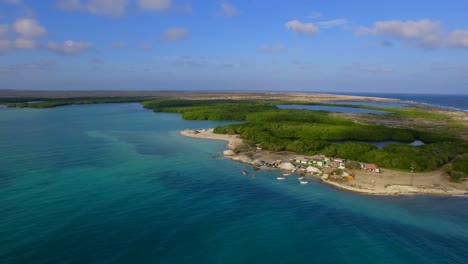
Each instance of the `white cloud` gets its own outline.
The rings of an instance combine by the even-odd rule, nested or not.
[[[138,0],[138,2],[139,6],[143,9],[155,11],[163,11],[168,9],[171,8],[172,2],[172,0]]]
[[[230,17],[234,16],[238,14],[238,9],[228,2],[225,1],[220,3],[220,11],[218,11],[217,15],[220,16],[225,16]]]
[[[168,41],[175,41],[182,40],[188,37],[189,33],[187,29],[183,28],[170,28],[166,30],[163,35],[163,38]]]
[[[17,38],[13,43],[14,48],[19,49],[34,49],[38,47],[39,45],[37,41],[33,39],[19,38]]]
[[[349,22],[348,20],[343,18],[338,18],[340,19],[336,19],[325,21],[321,21],[316,23],[317,25],[317,27],[326,29],[329,28],[336,27],[340,27],[345,26],[349,24]]]
[[[6,24],[0,25],[0,45],[0,50],[8,50],[13,49],[26,50],[35,49],[40,47],[39,38],[47,33],[47,31],[44,27],[39,24],[39,22],[33,19],[23,18],[19,18],[12,24]],[[7,33],[11,32],[11,34]]]
[[[87,12],[92,14],[114,16],[119,16],[124,14],[126,10],[129,0],[57,0],[57,7],[64,10],[73,11],[82,11]]]
[[[313,35],[319,32],[319,28],[317,27],[312,23],[303,23],[297,20],[294,20],[287,22],[285,25],[286,28],[294,32],[299,35]]]
[[[370,28],[366,27],[361,27],[357,29],[357,34],[362,34],[382,36],[390,37],[401,40],[406,43],[412,45],[436,48],[468,48],[468,30],[460,30],[448,31],[442,28],[440,22],[427,19],[423,19],[418,21],[404,21],[396,20],[375,22],[373,27]]]
[[[91,42],[75,41],[68,40],[66,41],[61,43],[57,43],[52,41],[47,44],[47,49],[53,52],[64,54],[78,54],[86,51],[90,49],[94,46]]]
[[[41,38],[48,33],[46,28],[41,25],[37,20],[28,18],[19,18],[12,24],[6,24],[0,25],[0,50],[22,50],[43,49],[47,49],[54,52],[65,54],[78,54],[93,47],[93,44],[89,42],[82,42],[66,41],[62,43],[57,43],[52,41],[45,45],[41,43]]]
[[[282,44],[275,44],[271,45],[267,44],[263,44],[258,47],[259,52],[260,51],[265,52],[281,52],[286,51],[286,47]]]
[[[451,32],[450,31],[450,36],[448,40],[448,44],[450,47],[461,48],[468,48],[468,30],[455,30]]]
[[[47,30],[36,21],[37,20],[26,18],[20,18],[16,20],[16,21],[12,26],[12,31],[25,38],[34,38],[42,36],[46,34],[47,34]]]

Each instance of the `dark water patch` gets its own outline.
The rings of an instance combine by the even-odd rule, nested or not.
[[[363,106],[380,107],[399,108],[403,108],[408,106],[408,105],[402,102],[377,102],[359,101],[335,101],[331,102],[327,102],[331,104],[350,105]]]
[[[175,142],[171,142],[164,139],[169,137],[169,133],[160,133],[136,132],[113,132],[107,132],[109,135],[117,138],[121,141],[134,146],[136,151],[141,155],[156,156],[172,157],[179,153],[178,149],[182,148],[184,147]]]
[[[347,107],[334,106],[314,105],[278,105],[278,108],[283,109],[293,109],[312,110],[319,111],[336,112],[340,113],[359,114],[388,114],[389,112],[377,110],[366,109]]]
[[[8,187],[13,180],[14,180],[15,176],[11,172],[4,170],[6,169],[0,168],[0,189]]]
[[[349,142],[355,142],[364,143],[368,143],[373,145],[380,149],[386,146],[393,144],[404,144],[414,146],[421,146],[426,144],[422,141],[416,140],[410,143],[406,142],[401,142],[389,140],[390,141],[376,141],[378,142],[373,141],[369,141],[351,140],[346,140],[342,141],[334,141],[331,143],[341,144]]]

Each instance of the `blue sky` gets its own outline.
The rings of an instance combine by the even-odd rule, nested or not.
[[[280,91],[435,93],[468,93],[468,20],[466,16],[468,1],[461,0],[443,1],[365,1],[307,0],[275,1],[245,0],[241,1],[189,0],[0,0],[0,89],[59,90],[260,90]]]

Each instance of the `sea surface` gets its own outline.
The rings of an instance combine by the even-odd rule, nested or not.
[[[468,111],[468,94],[412,94],[390,93],[336,93],[341,94],[363,96],[379,97],[383,98],[398,99],[404,102],[424,104],[440,107],[453,109],[458,110]],[[365,104],[359,103],[362,105],[367,105]],[[393,105],[389,107],[394,107]]]
[[[182,137],[178,131],[188,128],[199,129],[213,127],[223,123],[204,121],[183,121],[179,114],[156,113],[143,109],[138,103],[70,106],[48,109],[0,109],[0,143],[2,154],[0,161],[0,263],[232,263],[468,263],[468,198],[423,196],[384,197],[359,195],[338,190],[311,179],[309,185],[300,185],[294,175],[283,181],[277,181],[278,171],[252,171],[247,166],[220,157],[219,153],[226,148],[226,142]],[[240,173],[244,169],[251,171],[247,176]]]

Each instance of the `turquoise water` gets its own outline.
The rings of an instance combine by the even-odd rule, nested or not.
[[[255,179],[241,174],[241,169],[249,169],[245,165],[227,160],[218,155],[226,146],[225,142],[181,137],[178,132],[186,128],[208,128],[220,124],[207,121],[183,121],[178,114],[162,114],[144,110],[137,104],[69,106],[52,109],[0,109],[0,144],[3,148],[0,163],[0,263],[468,263],[468,198],[416,196],[402,197],[368,197],[337,190],[312,179],[309,185],[300,185],[293,177],[281,182],[275,179],[279,171],[257,171]]]

